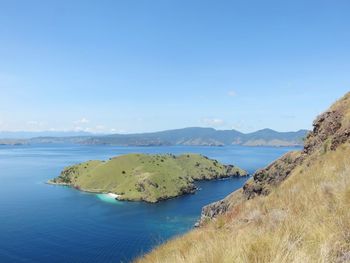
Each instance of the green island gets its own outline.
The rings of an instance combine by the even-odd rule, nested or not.
[[[208,180],[232,177],[235,176],[248,176],[247,172],[233,165],[225,165],[217,161],[198,154],[184,154],[177,156],[170,154],[159,154],[155,155],[145,154],[128,154],[109,159],[108,161],[93,160],[66,167],[57,178],[47,181],[51,184],[70,186],[83,191],[99,193],[107,193],[119,200],[138,201],[144,201],[152,203],[190,193],[194,193],[197,189],[194,183],[197,180]]]

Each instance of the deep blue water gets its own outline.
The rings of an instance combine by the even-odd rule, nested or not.
[[[46,185],[45,181],[58,175],[65,166],[93,159],[107,159],[113,156],[132,152],[153,153],[170,153],[177,154],[191,152],[200,153],[225,163],[235,164],[247,170],[251,173],[269,163],[292,148],[252,147],[231,146],[227,147],[123,147],[99,146],[45,145],[47,146],[0,146],[0,262],[127,262],[165,240],[188,231],[199,217],[202,206],[222,198],[243,185],[247,178],[237,178],[226,180],[196,183],[202,190],[193,195],[189,195],[154,204],[138,202],[109,202],[101,200],[103,196],[81,192],[65,187]]]

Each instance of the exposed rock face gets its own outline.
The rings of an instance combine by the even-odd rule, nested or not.
[[[327,111],[321,115],[315,120],[313,124],[314,128],[313,131],[308,134],[306,140],[305,139],[304,152],[308,154],[312,152],[320,146],[324,142],[329,138],[336,134],[341,127],[341,115],[339,111]]]
[[[215,202],[203,207],[200,220],[197,222],[195,226],[197,227],[202,225],[207,221],[221,214],[223,214],[230,210],[232,207],[238,205],[245,200],[242,190],[243,189],[240,189],[232,193],[225,198],[216,202]]]
[[[208,205],[203,207],[202,212],[202,216],[209,217],[207,218],[212,218],[220,214],[222,214],[228,211],[229,205],[225,200],[221,200]]]
[[[209,219],[215,218],[216,216],[227,212],[234,206],[245,200],[253,198],[257,195],[266,195],[270,193],[271,187],[279,184],[288,177],[292,170],[304,160],[306,154],[300,151],[294,151],[286,154],[265,168],[255,172],[251,179],[246,182],[242,189],[240,189],[221,200],[208,205],[202,208],[201,218],[198,225],[202,225]]]
[[[329,110],[322,114],[315,120],[313,124],[314,128],[312,132],[309,133],[305,141],[304,148],[304,153],[309,154],[323,147],[325,149],[335,150],[339,145],[344,143],[349,140],[350,136],[350,124],[349,119],[350,115],[350,93],[348,93],[340,100],[335,103]]]
[[[270,193],[271,187],[279,184],[287,178],[295,168],[307,160],[311,155],[316,153],[321,154],[326,151],[330,150],[334,150],[340,145],[350,140],[350,91],[342,99],[338,101],[327,111],[317,117],[313,124],[313,130],[306,137],[303,150],[299,151],[289,152],[265,168],[257,171],[247,183],[243,187],[243,191],[240,189],[222,200],[205,206],[202,210],[202,215],[199,222],[202,224],[209,218],[213,218],[218,215],[226,212],[243,200],[247,200],[253,198],[257,195],[266,195]]]
[[[287,178],[293,169],[303,161],[304,157],[302,153],[297,151],[293,151],[286,154],[279,159],[274,162],[267,167],[256,172],[253,176],[252,180],[249,180],[243,187],[243,192],[246,198],[248,199],[252,198],[256,195],[261,195],[259,194],[267,195],[270,191],[270,187],[277,185]]]

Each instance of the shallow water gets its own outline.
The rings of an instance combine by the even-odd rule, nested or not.
[[[114,200],[105,195],[85,193],[67,187],[48,185],[43,182],[58,175],[65,166],[93,159],[105,160],[113,156],[132,152],[151,153],[171,153],[176,154],[192,152],[202,154],[228,164],[235,164],[252,173],[257,169],[266,165],[286,152],[296,148],[248,147],[233,146],[223,147],[190,147],[186,146],[162,147],[127,147],[59,145],[33,145],[31,146],[0,146],[0,262],[127,262],[165,240],[188,231],[199,217],[202,206],[220,199],[243,185],[247,178],[235,178],[226,180],[198,182],[197,185],[202,189],[195,194],[184,196],[155,204],[136,202],[123,202]]]

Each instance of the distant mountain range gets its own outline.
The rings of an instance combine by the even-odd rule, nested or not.
[[[250,133],[244,133],[234,130],[218,130],[210,128],[191,127],[193,128],[186,128],[149,133],[127,134],[95,135],[87,133],[70,135],[68,132],[63,135],[45,135],[32,133],[32,138],[15,136],[20,134],[11,134],[7,132],[7,137],[0,131],[0,140],[0,144],[33,144],[56,143],[68,143],[90,145],[106,145],[129,146],[151,146],[174,145],[212,146],[236,145],[253,146],[299,146],[303,144],[303,138],[307,135],[308,130],[301,130],[294,132],[278,132],[271,129],[265,129]]]
[[[92,133],[81,131],[42,131],[38,132],[22,131],[17,131],[13,132],[9,131],[0,131],[0,139],[28,139],[36,137],[63,137],[84,136],[89,136],[93,135]]]

